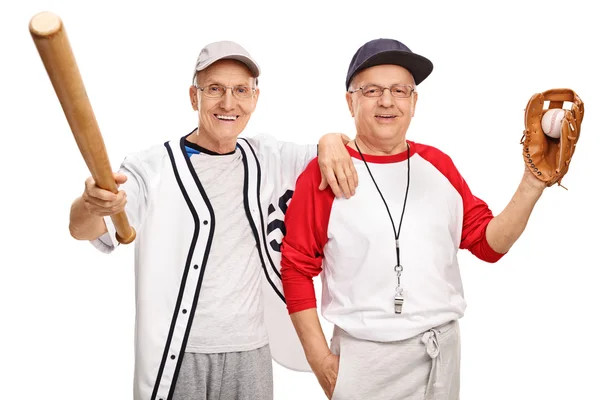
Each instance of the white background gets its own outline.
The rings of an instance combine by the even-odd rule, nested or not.
[[[354,127],[344,99],[344,80],[349,59],[361,44],[376,37],[394,37],[435,63],[433,75],[419,87],[420,97],[408,138],[438,147],[451,155],[474,192],[498,214],[509,201],[524,172],[520,144],[524,108],[532,93],[556,87],[570,87],[577,91],[587,105],[582,134],[569,174],[562,183],[570,190],[554,187],[547,190],[535,209],[525,233],[505,258],[495,265],[482,263],[466,252],[459,253],[469,309],[462,321],[462,400],[598,398],[598,283],[599,279],[597,170],[599,94],[597,47],[600,30],[591,2],[576,1],[462,2],[371,1],[355,2],[176,1],[171,4],[144,1],[12,1],[0,5],[0,59],[1,207],[3,214],[0,259],[0,397],[7,399],[130,399],[133,362],[134,294],[132,245],[108,256],[68,236],[68,218],[71,201],[82,192],[87,171],[29,33],[28,20],[40,10],[56,11],[63,19],[114,168],[126,154],[193,129],[196,119],[188,101],[188,89],[197,52],[208,42],[225,39],[239,41],[261,63],[260,102],[248,128],[249,137],[261,131],[299,143],[316,142],[322,134],[335,131],[354,136]],[[275,366],[275,399],[325,399],[315,377]]]

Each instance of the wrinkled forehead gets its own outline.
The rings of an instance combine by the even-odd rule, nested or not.
[[[357,73],[353,79],[351,84],[354,88],[362,86],[366,84],[374,84],[383,86],[387,86],[393,84],[409,84],[415,86],[414,78],[408,69],[397,65],[388,64],[384,64],[367,68]]]

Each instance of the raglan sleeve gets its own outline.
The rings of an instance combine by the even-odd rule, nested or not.
[[[134,155],[129,155],[124,159],[119,168],[118,172],[127,176],[126,182],[120,185],[118,189],[124,191],[126,195],[125,213],[131,226],[138,231],[144,219],[148,205],[150,181],[151,177],[147,172],[147,169],[141,161]],[[116,228],[110,217],[106,216],[104,220],[108,231],[98,238],[90,241],[95,248],[104,253],[111,253],[120,245],[116,238]]]
[[[479,259],[486,262],[494,263],[500,260],[506,254],[496,252],[489,244],[486,237],[486,232],[488,224],[494,217],[493,213],[486,202],[473,194],[466,181],[460,173],[456,170],[456,175],[457,187],[462,197],[463,203],[463,219],[460,249],[466,249]]]
[[[462,201],[462,226],[460,226],[460,237],[459,248],[467,250],[480,260],[491,263],[499,261],[504,255],[493,250],[487,241],[486,232],[488,224],[494,217],[492,212],[487,203],[480,198],[474,195],[465,179],[450,156],[435,147],[429,146],[423,146],[420,150],[420,155],[437,168],[448,180],[461,197]]]
[[[334,196],[333,192],[328,188],[322,191],[318,189],[320,178],[320,171],[317,160],[313,159],[308,165],[305,171],[301,173],[297,181],[295,190],[285,216],[286,233],[282,241],[281,250],[282,254],[281,269],[282,284],[289,314],[316,307],[316,299],[313,279],[322,272],[323,250],[328,240],[328,223]]]

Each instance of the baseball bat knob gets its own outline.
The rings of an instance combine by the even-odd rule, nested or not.
[[[62,21],[59,16],[51,12],[43,11],[33,16],[30,21],[29,28],[31,34],[40,38],[45,37],[49,37],[57,33],[61,30],[62,26]]]
[[[132,226],[129,233],[130,234],[126,237],[121,237],[117,231],[116,236],[116,237],[119,243],[124,244],[128,244],[134,241],[136,237],[136,232],[134,228]]]

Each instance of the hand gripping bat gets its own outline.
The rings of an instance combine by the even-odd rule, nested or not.
[[[50,12],[42,12],[33,16],[29,24],[29,30],[65,115],[78,147],[93,178],[99,187],[114,193],[119,193],[117,187],[100,130],[89,99],[66,32],[62,20],[56,15]],[[123,244],[131,243],[136,237],[135,230],[130,225],[124,211],[111,216],[117,232],[117,240]]]

